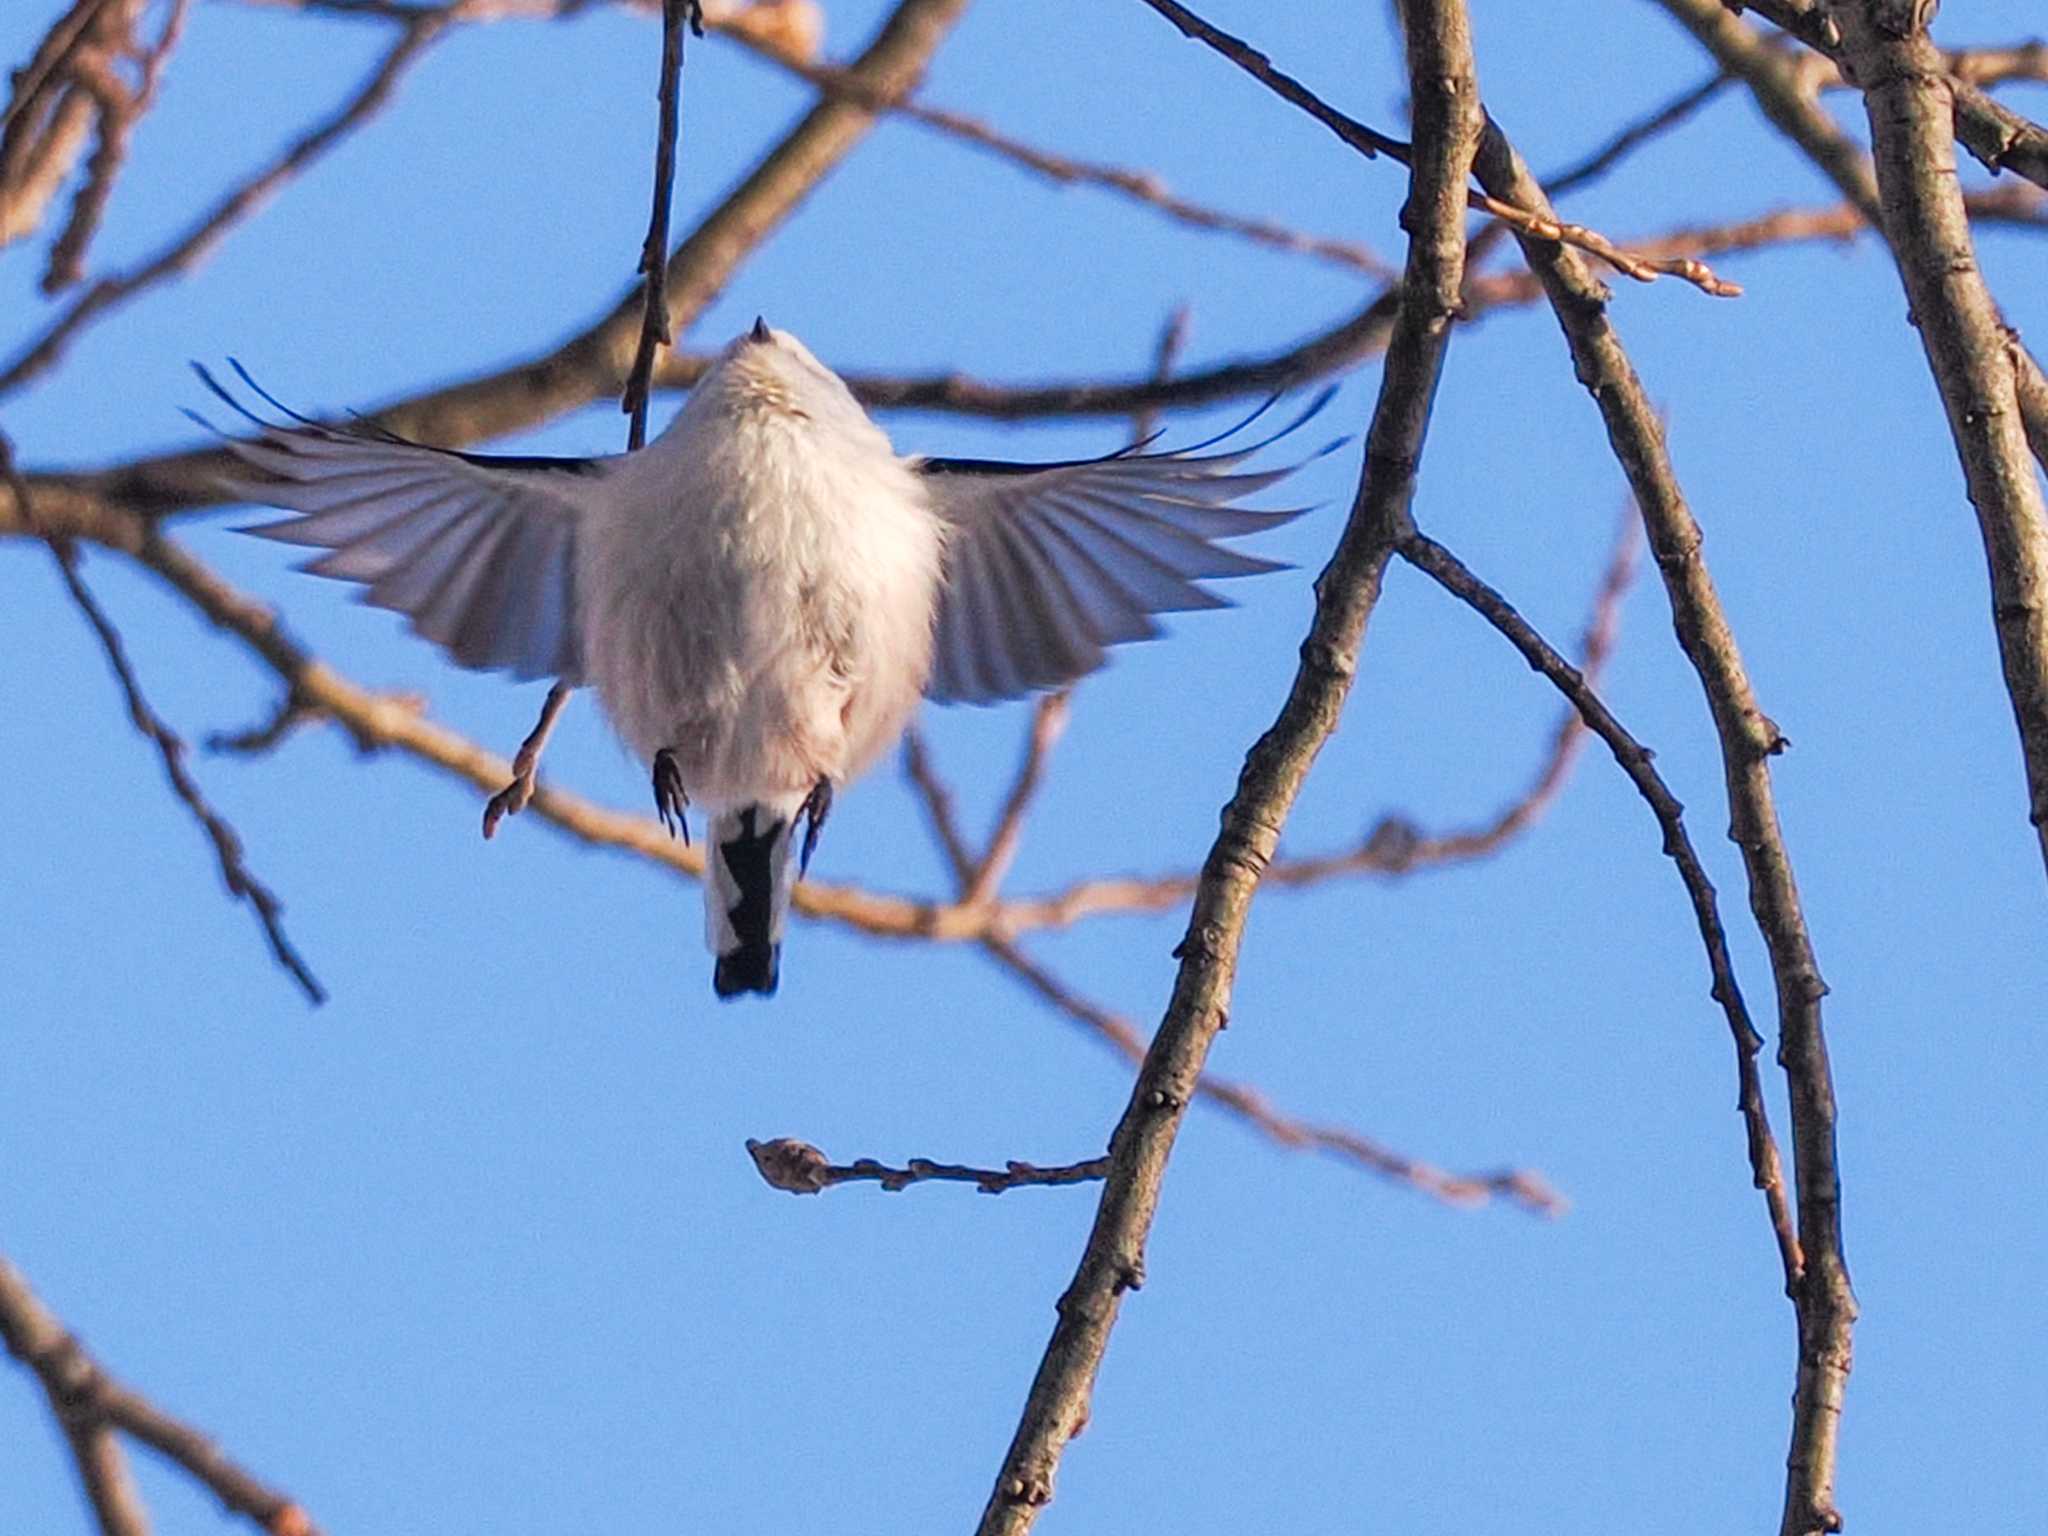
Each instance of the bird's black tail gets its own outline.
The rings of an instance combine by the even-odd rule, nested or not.
[[[759,804],[718,812],[709,823],[705,887],[708,945],[716,958],[713,989],[722,1000],[748,993],[773,995],[777,988],[781,932],[793,882],[788,856],[793,817]]]

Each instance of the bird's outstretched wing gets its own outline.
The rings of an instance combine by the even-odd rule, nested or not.
[[[418,445],[368,424],[347,430],[312,422],[279,405],[236,365],[242,381],[294,423],[277,425],[256,416],[202,368],[195,369],[214,394],[261,430],[255,439],[228,438],[226,446],[239,460],[272,478],[235,479],[226,486],[238,498],[291,510],[299,516],[242,530],[271,539],[329,550],[300,569],[365,585],[364,601],[408,615],[416,631],[439,644],[465,668],[510,670],[521,679],[545,676],[582,681],[575,577],[577,536],[604,460],[476,455]]]
[[[1151,438],[1099,459],[1040,464],[932,458],[914,461],[949,532],[928,695],[942,701],[989,703],[1071,683],[1103,664],[1106,646],[1158,635],[1151,614],[1230,606],[1196,581],[1282,569],[1279,563],[1236,553],[1214,542],[1282,524],[1307,509],[1259,511],[1232,504],[1290,475],[1300,464],[1272,471],[1234,472],[1238,464],[1315,416],[1334,392],[1328,389],[1282,431],[1243,449],[1201,454],[1221,438],[1177,452],[1143,453]],[[1331,453],[1349,439],[1333,442],[1311,457]]]

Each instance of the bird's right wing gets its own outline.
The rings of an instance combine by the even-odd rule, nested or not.
[[[1249,456],[1308,421],[1334,393],[1326,390],[1296,421],[1263,442],[1227,452],[1142,452],[1144,442],[1099,459],[1046,464],[927,458],[914,461],[947,528],[945,580],[937,618],[933,669],[927,690],[936,700],[988,703],[1067,684],[1103,665],[1109,645],[1155,636],[1154,613],[1228,606],[1198,581],[1282,569],[1278,563],[1235,552],[1216,542],[1285,523],[1302,509],[1262,511],[1234,505],[1301,467],[1246,472],[1238,468]]]
[[[255,439],[229,439],[226,446],[239,460],[273,478],[235,479],[227,488],[241,499],[285,508],[300,515],[243,530],[274,540],[329,550],[301,569],[365,585],[364,601],[408,615],[415,630],[443,647],[462,667],[511,670],[520,679],[548,676],[579,684],[582,672],[575,573],[578,530],[606,460],[472,455],[415,444],[369,427],[346,431],[302,419],[287,427],[257,419],[201,369],[209,388],[262,429]]]

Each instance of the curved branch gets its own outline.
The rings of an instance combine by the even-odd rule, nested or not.
[[[1764,1194],[1786,1274],[1798,1273],[1802,1261],[1786,1195],[1780,1155],[1771,1129],[1756,1060],[1763,1043],[1752,1022],[1737,979],[1715,891],[1684,824],[1682,807],[1653,765],[1651,753],[1622,726],[1578,669],[1572,667],[1500,594],[1473,575],[1448,549],[1416,531],[1401,542],[1400,555],[1486,619],[1520,652],[1526,661],[1564,694],[1587,728],[1599,735],[1650,808],[1663,835],[1663,849],[1676,866],[1692,906],[1713,979],[1710,994],[1725,1011],[1736,1051],[1739,1110],[1744,1117],[1753,1182]]]

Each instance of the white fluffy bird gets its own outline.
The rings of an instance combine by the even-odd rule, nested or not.
[[[594,688],[619,735],[651,767],[657,807],[668,821],[693,801],[707,814],[706,930],[719,997],[775,991],[795,826],[806,819],[805,867],[836,787],[865,771],[902,733],[921,698],[986,703],[1066,685],[1103,664],[1106,646],[1157,635],[1151,613],[1225,606],[1195,582],[1280,568],[1215,544],[1299,516],[1232,505],[1293,471],[1233,472],[1262,443],[1228,453],[1146,453],[1142,442],[1103,458],[1041,465],[898,455],[843,382],[791,335],[758,322],[721,352],[665,432],[641,450],[597,459],[493,456],[434,449],[367,426],[271,425],[231,450],[272,479],[236,482],[235,494],[301,514],[249,531],[328,551],[302,568],[366,585],[365,601],[400,612],[462,665]]]

